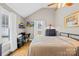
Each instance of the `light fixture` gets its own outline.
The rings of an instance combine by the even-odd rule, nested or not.
[[[63,6],[70,7],[74,4],[72,3],[65,3],[65,5]]]
[[[69,7],[70,7],[74,4],[72,3],[58,3],[58,8]]]
[[[72,3],[52,3],[47,6],[51,8],[55,7],[60,8],[66,7],[70,7],[74,4]]]

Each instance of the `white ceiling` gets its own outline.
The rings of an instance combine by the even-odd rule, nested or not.
[[[42,8],[48,5],[48,3],[8,3],[6,4],[20,15],[23,17],[29,16],[30,15],[35,12],[41,8]]]

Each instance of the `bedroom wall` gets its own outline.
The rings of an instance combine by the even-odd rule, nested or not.
[[[52,24],[54,27],[54,20],[55,14],[55,10],[50,8],[43,8],[39,10],[31,15],[27,17],[26,18],[27,22],[29,19],[30,21],[39,20],[44,20],[45,21],[47,26],[50,24]]]
[[[70,14],[75,11],[78,11],[79,9],[79,5],[77,4],[72,5],[74,6],[68,7],[60,8],[57,10],[56,11],[56,15],[55,26],[58,31],[63,32],[68,32],[66,33],[70,32],[69,33],[79,34],[79,27],[69,27],[65,28],[64,25],[64,17]]]
[[[23,23],[25,27],[25,19],[24,19],[19,16],[17,16],[16,18],[17,20],[16,21],[17,25],[16,23],[17,31],[17,35],[22,32],[25,32],[25,28],[22,29],[18,27],[20,26],[17,26],[21,23]]]
[[[31,15],[27,17],[26,16],[26,21],[32,21],[37,20],[41,20],[45,21],[45,24],[47,27],[50,23],[51,24],[54,26],[54,22],[55,14],[55,10],[50,8],[43,8],[37,11]],[[29,28],[26,28],[26,32],[30,32],[32,35],[31,36],[33,39],[33,31],[34,33],[33,27]]]

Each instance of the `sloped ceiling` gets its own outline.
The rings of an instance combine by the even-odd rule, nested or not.
[[[47,3],[6,3],[6,5],[7,5],[12,9],[17,12],[17,13],[23,17],[26,17],[30,15],[35,12],[41,8],[45,7],[49,4]]]

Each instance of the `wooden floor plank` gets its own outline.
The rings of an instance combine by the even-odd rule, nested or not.
[[[30,41],[28,42],[27,42],[20,48],[10,54],[10,56],[27,56],[28,51],[30,43],[32,42]]]

